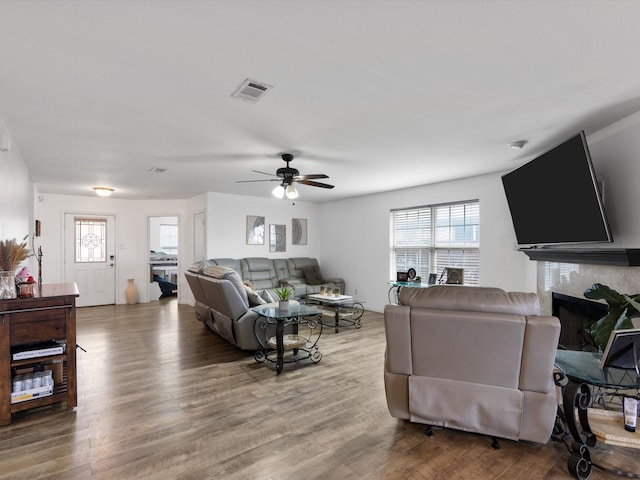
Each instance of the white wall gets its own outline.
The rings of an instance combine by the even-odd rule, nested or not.
[[[322,217],[321,256],[324,265],[323,274],[345,277],[347,293],[356,294],[362,300],[366,301],[366,308],[381,312],[388,299],[389,264],[390,254],[389,213],[391,209],[475,199],[480,200],[480,282],[482,286],[492,286],[514,291],[525,291],[534,292],[536,288],[536,271],[534,262],[530,262],[524,254],[516,250],[516,241],[499,173],[487,175],[328,203],[321,205]]]
[[[178,267],[180,271],[193,262],[193,214],[204,209],[203,196],[188,200],[128,200],[109,198],[45,194],[40,194],[36,203],[36,217],[42,221],[42,234],[38,241],[43,251],[43,279],[45,283],[64,282],[63,234],[64,214],[72,213],[115,215],[116,221],[116,303],[125,303],[124,291],[127,278],[134,278],[139,290],[140,301],[144,303],[157,298],[149,298],[147,286],[149,282],[148,243],[147,229],[149,216],[177,216],[180,228]],[[179,275],[178,282],[178,301],[185,303],[193,303],[193,298],[183,276]]]
[[[640,112],[613,124],[587,137],[587,141],[598,180],[604,184],[604,206],[612,232],[614,242],[606,247],[633,248],[640,248],[640,225],[638,208],[640,204]]]
[[[283,199],[255,197],[208,192],[207,197],[207,258],[233,258],[256,257],[281,258],[300,257],[319,257],[321,224],[318,219],[319,205],[300,201],[291,201]],[[265,216],[265,245],[246,245],[246,215]],[[286,252],[270,252],[268,234],[269,224],[282,224],[286,226]],[[291,245],[292,218],[304,218],[308,220],[308,245]]]
[[[14,143],[8,152],[0,152],[0,240],[7,240],[16,239],[19,243],[26,235],[31,236],[34,230],[34,225],[32,211],[33,187],[30,183],[28,170],[22,159],[17,147]],[[0,134],[6,134],[2,123],[0,119]]]

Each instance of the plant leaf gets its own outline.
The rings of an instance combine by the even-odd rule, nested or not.
[[[627,301],[623,295],[605,285],[599,283],[595,283],[582,294],[587,298],[595,300],[605,300],[609,307],[622,307],[627,304]]]
[[[623,323],[626,317],[625,312],[626,308],[610,307],[608,313],[598,321],[592,324],[588,331],[593,337],[595,342],[601,350],[605,349],[610,335],[619,323]]]
[[[625,300],[630,304],[628,305],[634,309],[636,314],[640,314],[640,295],[637,295],[637,294],[632,297],[628,295],[624,295]],[[629,316],[636,316],[638,315],[633,315],[634,312],[629,312]]]

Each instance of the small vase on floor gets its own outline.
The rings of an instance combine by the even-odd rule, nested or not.
[[[125,297],[128,305],[136,304],[138,299],[138,293],[137,288],[134,282],[134,279],[127,279],[128,283],[127,287],[125,289]]]

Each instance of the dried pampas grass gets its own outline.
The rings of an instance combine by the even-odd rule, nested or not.
[[[10,240],[0,241],[0,271],[11,271],[13,275],[22,261],[27,259],[31,254],[27,247],[26,241],[27,237],[26,235],[20,244],[14,239]]]

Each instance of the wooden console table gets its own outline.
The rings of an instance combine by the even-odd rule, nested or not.
[[[76,321],[75,302],[79,294],[75,283],[47,284],[34,288],[34,297],[0,300],[0,425],[10,424],[12,413],[65,401],[67,408],[77,407],[76,346]],[[57,371],[54,375],[54,386],[52,395],[11,404],[12,379],[15,372],[30,367],[48,367]],[[52,340],[66,340],[66,351],[61,354],[12,361],[11,348],[22,345],[44,342]]]

